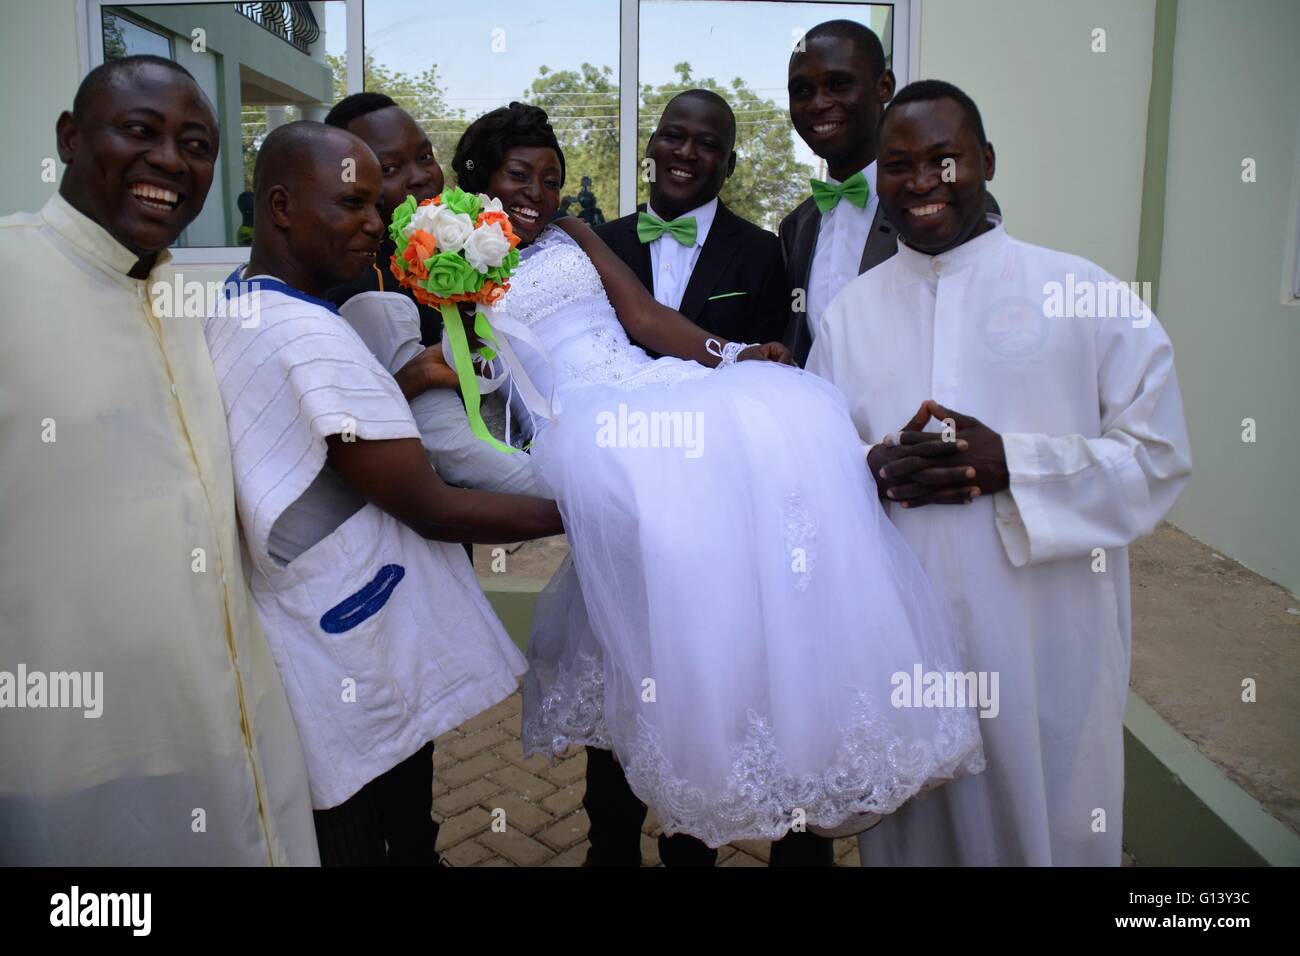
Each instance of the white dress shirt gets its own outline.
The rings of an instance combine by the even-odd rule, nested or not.
[[[810,338],[815,338],[823,314],[839,291],[850,281],[858,276],[862,255],[878,205],[876,191],[876,161],[861,170],[869,187],[868,201],[861,209],[843,199],[831,210],[822,216],[809,274],[807,297],[807,312]],[[837,185],[840,181],[828,176],[826,182]]]
[[[695,217],[697,230],[694,246],[683,246],[671,234],[665,233],[650,243],[654,296],[657,301],[674,310],[679,309],[683,296],[715,217],[718,201],[716,197],[707,203],[677,218]],[[648,214],[665,221],[671,221],[660,215],[647,203]]]

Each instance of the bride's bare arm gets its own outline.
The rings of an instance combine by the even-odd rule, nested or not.
[[[607,294],[621,323],[631,338],[657,353],[693,360],[709,367],[717,366],[719,358],[704,346],[710,338],[718,343],[719,351],[729,340],[705,331],[679,313],[659,303],[645,288],[632,270],[582,221],[573,217],[566,217],[553,223],[575,239],[597,269]],[[767,358],[793,365],[789,352],[779,343],[767,343],[745,351],[741,358]]]

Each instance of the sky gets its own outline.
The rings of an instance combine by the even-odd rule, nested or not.
[[[616,82],[619,65],[619,0],[555,0],[547,5],[521,0],[475,0],[471,3],[450,3],[439,0],[365,0],[366,48],[387,68],[418,75],[431,63],[436,64],[450,104],[474,116],[521,96],[544,65],[554,70],[572,69],[584,62],[612,68]],[[743,132],[744,124],[775,121],[787,124],[785,80],[794,31],[834,18],[857,19],[881,30],[887,8],[865,4],[809,2],[737,2],[733,0],[640,0],[640,82],[658,85],[674,80],[673,64],[688,61],[696,78],[712,77],[727,85],[735,76],[780,108],[775,115],[737,115]],[[326,10],[327,47],[342,52],[344,27],[343,3],[329,3]],[[816,157],[792,134],[798,160],[816,168]],[[617,121],[616,99],[609,110],[611,124]],[[493,52],[494,37],[499,47],[504,40],[505,52]],[[557,128],[564,119],[554,115]]]

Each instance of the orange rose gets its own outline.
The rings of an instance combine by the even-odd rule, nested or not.
[[[436,242],[433,236],[422,230],[417,230],[408,237],[407,246],[402,258],[407,264],[408,271],[417,278],[422,279],[427,277],[428,273],[424,265],[425,261],[436,253]]]

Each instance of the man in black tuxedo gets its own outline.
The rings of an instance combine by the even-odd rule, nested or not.
[[[897,232],[882,214],[876,196],[877,127],[884,107],[894,97],[895,77],[886,66],[882,43],[868,27],[854,21],[834,20],[816,25],[805,34],[802,46],[791,55],[788,76],[789,107],[793,127],[811,150],[827,162],[828,181],[813,181],[813,194],[782,220],[778,231],[784,254],[790,312],[784,340],[801,368],[807,360],[821,315],[841,288],[851,279],[893,256],[897,249]],[[995,215],[1001,212],[991,194],[987,196],[987,210]]]
[[[645,154],[652,162],[649,208],[598,227],[594,230],[634,270],[658,301],[679,311],[704,329],[734,341],[763,342],[781,339],[788,313],[781,248],[777,237],[729,211],[717,196],[736,163],[734,114],[724,99],[711,91],[698,89],[681,92],[667,104]],[[586,807],[590,820],[588,866],[641,865],[640,832],[647,810],[630,788],[620,766],[609,751],[588,747]],[[771,847],[772,866],[830,866],[833,858],[833,842],[808,832],[791,833]],[[659,856],[666,866],[713,866],[718,852],[689,835],[659,837]]]
[[[717,196],[735,166],[735,118],[726,100],[712,91],[696,89],[681,92],[668,103],[646,149],[651,178],[649,208],[598,226],[594,231],[629,265],[659,302],[678,311],[706,330],[733,341],[758,343],[782,339],[788,315],[781,248],[776,236],[736,215]]]

